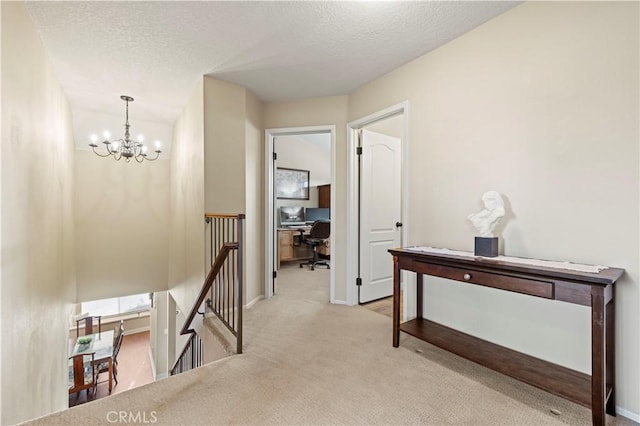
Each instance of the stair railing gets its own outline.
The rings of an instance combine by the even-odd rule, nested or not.
[[[225,214],[205,214],[205,220],[208,226],[209,243],[208,243],[210,262],[214,264],[214,260],[218,258],[225,245],[235,241],[238,245],[236,251],[231,253],[225,262],[223,270],[216,278],[210,290],[210,296],[207,302],[207,306],[220,320],[236,338],[236,354],[242,354],[243,276],[243,232],[244,214],[233,215]]]
[[[208,228],[207,233],[207,250],[211,264],[208,274],[197,298],[181,330],[181,335],[192,334],[170,371],[172,375],[203,365],[202,343],[196,332],[192,327],[193,321],[197,314],[205,315],[201,310],[206,298],[206,305],[221,321],[236,338],[236,353],[242,353],[243,262],[243,228],[244,214],[205,214],[205,220]]]
[[[194,331],[190,337],[171,370],[171,375],[178,374],[200,366],[203,364],[203,347],[201,338]]]

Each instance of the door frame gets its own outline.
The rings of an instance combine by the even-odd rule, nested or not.
[[[360,178],[358,172],[358,158],[356,151],[358,144],[358,131],[372,124],[397,115],[403,114],[403,136],[401,140],[401,220],[403,224],[401,234],[402,242],[406,245],[409,227],[408,213],[409,165],[409,101],[405,101],[347,123],[348,151],[347,192],[347,253],[354,253],[347,258],[346,280],[347,284],[347,304],[355,306],[358,302],[358,291],[356,283],[359,262],[358,253],[358,229],[359,223],[358,200],[358,184]],[[403,311],[405,320],[410,313],[407,309],[409,298],[413,300],[407,292],[407,276],[403,273],[402,287],[405,296],[403,300],[404,307]],[[393,261],[390,256],[389,261]]]
[[[273,297],[273,272],[277,268],[275,228],[274,203],[274,170],[273,166],[274,138],[278,136],[284,136],[317,133],[329,133],[331,138],[330,159],[330,182],[332,189],[330,193],[330,201],[331,205],[330,218],[332,225],[332,231],[330,237],[330,259],[335,260],[334,232],[336,221],[336,199],[335,195],[336,169],[335,165],[336,159],[336,125],[321,125],[313,126],[265,129],[265,146],[264,168],[265,220],[264,226],[265,230],[265,283],[264,293],[267,300]],[[330,303],[335,303],[335,261],[330,270]]]

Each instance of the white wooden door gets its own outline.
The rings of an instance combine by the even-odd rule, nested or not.
[[[273,243],[272,250],[273,255],[272,274],[272,287],[271,292],[272,296],[276,294],[277,286],[277,273],[279,265],[279,236],[277,231],[278,225],[278,215],[277,200],[275,184],[275,175],[277,168],[277,149],[278,151],[277,137],[273,136],[272,175],[271,179],[273,183],[271,189],[273,221],[271,225],[273,234],[272,239]]]
[[[365,130],[362,130],[360,168],[360,269],[359,304],[393,295],[393,265],[392,258],[387,249],[401,247],[401,230],[399,226],[401,219],[401,143],[400,139]]]

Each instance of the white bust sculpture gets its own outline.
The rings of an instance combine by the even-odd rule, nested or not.
[[[482,198],[485,208],[477,213],[470,214],[468,218],[479,232],[479,236],[484,237],[494,237],[493,232],[499,221],[505,214],[504,203],[499,193],[495,191],[488,191],[482,195]]]

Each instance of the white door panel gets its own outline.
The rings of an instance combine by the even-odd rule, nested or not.
[[[371,262],[370,269],[371,273],[370,277],[372,282],[376,282],[392,278],[391,271],[388,266],[389,256],[388,249],[396,248],[394,245],[394,241],[378,241],[370,245],[370,254]]]
[[[360,186],[360,227],[361,231],[360,248],[360,269],[362,282],[359,288],[359,302],[361,303],[389,296],[393,293],[393,262],[387,250],[401,246],[400,229],[395,226],[401,219],[401,143],[400,139],[368,131],[362,130],[362,144]]]

